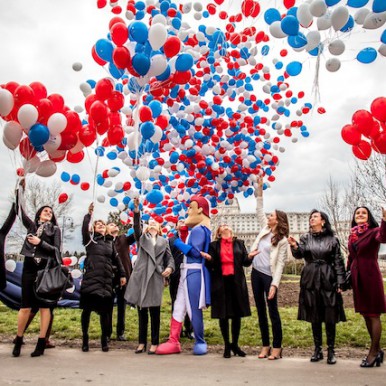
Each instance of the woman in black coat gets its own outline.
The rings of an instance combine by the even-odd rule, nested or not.
[[[88,334],[91,312],[94,311],[100,315],[100,322],[102,334],[101,341],[102,351],[106,352],[109,350],[108,345],[108,338],[110,327],[110,315],[113,299],[113,266],[117,266],[121,287],[126,284],[125,272],[121,262],[116,253],[111,235],[106,235],[106,225],[104,221],[100,220],[93,221],[93,233],[92,238],[89,232],[89,226],[93,209],[93,203],[89,208],[89,213],[85,215],[82,227],[82,231],[83,243],[86,249],[86,258],[84,264],[84,273],[81,285],[80,294],[80,308],[83,309],[81,317],[82,329],[83,336],[82,351],[85,352],[89,351],[89,338]]]
[[[325,322],[327,339],[328,351],[327,364],[336,364],[334,349],[335,343],[336,323],[347,320],[344,312],[341,286],[345,277],[345,270],[338,239],[334,235],[327,214],[314,209],[309,216],[310,232],[302,236],[299,243],[292,237],[288,238],[294,258],[305,260],[305,265],[301,274],[298,319],[312,323],[312,328],[315,347],[315,351],[311,358],[312,363],[323,359],[322,344],[322,323]]]
[[[241,325],[241,317],[250,316],[251,314],[246,280],[243,268],[251,265],[252,259],[248,259],[248,253],[243,241],[236,239],[233,235],[232,229],[226,225],[222,225],[216,230],[215,239],[210,245],[208,253],[201,252],[202,256],[206,259],[206,265],[211,273],[211,317],[218,319],[225,346],[223,354],[224,358],[230,358],[231,352],[242,357],[246,355],[238,345],[238,341]],[[229,319],[232,319],[232,343],[230,343],[229,334]]]
[[[43,206],[37,212],[34,220],[31,220],[24,211],[23,207],[20,206],[23,225],[27,228],[27,235],[20,254],[24,255],[24,260],[22,276],[22,294],[21,307],[18,314],[18,323],[17,334],[13,351],[13,356],[19,357],[23,340],[23,335],[31,313],[31,309],[39,309],[41,317],[39,338],[35,350],[31,354],[32,357],[43,355],[45,348],[47,331],[49,327],[51,319],[51,313],[50,308],[53,304],[48,304],[42,300],[37,298],[34,291],[34,285],[38,271],[44,269],[50,259],[55,259],[60,256],[61,234],[53,211],[50,206]]]

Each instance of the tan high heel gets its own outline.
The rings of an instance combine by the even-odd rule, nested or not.
[[[259,359],[263,359],[268,358],[269,354],[270,356],[271,351],[271,347],[269,346],[263,346],[261,351],[259,355],[258,356]]]
[[[277,360],[282,358],[282,354],[283,348],[273,348],[272,351],[271,355],[268,358],[268,360]]]

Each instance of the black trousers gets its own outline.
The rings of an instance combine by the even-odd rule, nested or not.
[[[173,276],[173,274],[170,278],[169,283],[169,289],[172,305],[172,312],[173,314],[174,307],[174,303],[176,299],[177,295],[180,278],[180,275],[177,275]],[[191,322],[187,313],[186,313],[184,321],[184,329],[187,333],[191,333],[193,332],[193,328]]]
[[[100,315],[100,323],[102,334],[102,338],[107,338],[109,333],[109,328],[110,318],[109,313],[107,310],[106,312],[102,312],[98,315]],[[88,309],[83,309],[82,312],[81,317],[81,321],[83,337],[88,337],[89,323],[90,325],[90,318],[92,310]]]
[[[148,315],[150,312],[151,326],[151,345],[159,345],[160,317],[160,307],[156,307],[140,308],[138,307],[139,336],[139,344],[147,344],[148,320]]]
[[[126,285],[117,289],[116,290],[117,312],[117,321],[116,330],[117,336],[123,335],[125,332],[125,321],[126,303],[124,297],[126,289]]]
[[[274,298],[270,300],[267,300],[272,280],[272,277],[262,273],[254,269],[252,269],[251,279],[253,292],[258,314],[259,324],[263,346],[270,346],[269,328],[267,314],[267,305],[272,326],[273,341],[272,348],[281,348],[282,344],[282,328],[280,316],[278,309],[277,296],[277,290]]]

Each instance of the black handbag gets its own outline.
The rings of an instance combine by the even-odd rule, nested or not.
[[[39,300],[49,304],[55,304],[62,296],[65,290],[73,286],[72,278],[67,267],[61,267],[61,261],[58,250],[55,251],[55,259],[51,258],[49,259],[45,268],[37,272],[37,276],[35,281],[34,290],[36,298]]]
[[[345,279],[342,285],[341,286],[342,290],[344,291],[348,290],[352,288],[351,281],[351,270],[347,270],[345,275]]]

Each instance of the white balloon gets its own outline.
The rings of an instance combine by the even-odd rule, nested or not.
[[[152,25],[160,23],[160,24],[165,25],[167,24],[167,20],[165,16],[160,13],[156,15],[152,18]]]
[[[72,278],[76,279],[81,277],[82,276],[82,272],[78,269],[75,269],[71,271],[71,274]]]
[[[329,51],[332,55],[341,55],[345,50],[345,45],[343,41],[339,39],[336,39],[336,40],[330,43],[328,47]]]
[[[127,140],[127,145],[130,151],[135,150],[138,148],[139,144],[138,139],[139,135],[137,132],[133,132],[129,134],[128,133]]]
[[[126,222],[128,221],[129,217],[127,213],[125,212],[121,212],[119,216],[121,221]]]
[[[111,187],[113,183],[111,183],[113,182],[109,180],[105,180],[103,184],[104,187],[109,188]]]
[[[67,124],[67,119],[63,114],[59,113],[53,113],[48,120],[47,125],[52,136],[53,135],[57,135],[59,134],[66,128]]]
[[[51,136],[47,142],[43,145],[44,148],[50,155],[56,151],[59,147],[61,143],[61,136],[60,134],[56,136]]]
[[[34,156],[25,163],[24,169],[26,173],[33,173],[37,170],[41,163],[40,159],[38,156]]]
[[[114,190],[110,189],[107,194],[109,197],[115,197],[117,194],[118,193]]]
[[[144,166],[140,166],[136,171],[136,175],[139,180],[142,181],[146,181],[150,176],[150,170],[146,167]]]
[[[115,185],[114,190],[119,191],[123,189],[123,182],[117,182]]]
[[[113,177],[117,176],[120,172],[119,170],[112,168],[110,169],[109,169],[107,174],[108,174],[109,177]]]
[[[86,82],[84,82],[80,84],[80,90],[81,90],[83,94],[87,96],[88,95],[92,92],[92,89],[90,84]]]
[[[74,285],[71,287],[66,289],[66,292],[69,293],[73,293],[75,290],[75,285]],[[72,276],[72,273],[71,274]]]
[[[331,28],[331,15],[328,11],[324,16],[318,18],[317,21],[317,28],[319,31],[326,30],[330,28]]]
[[[153,50],[157,50],[164,45],[165,42],[167,38],[167,32],[166,27],[162,24],[158,23],[156,24],[152,24],[149,30],[149,35],[148,39]]]
[[[19,123],[18,123],[14,121],[9,121],[4,125],[3,138],[5,144],[9,149],[13,150],[17,148],[23,135],[23,131],[22,128]]]
[[[363,28],[366,29],[375,29],[379,28],[385,24],[386,20],[386,12],[378,13],[376,13],[370,12],[366,17],[363,24]]]
[[[333,10],[331,17],[331,24],[335,31],[339,31],[347,22],[349,19],[349,13],[348,9],[344,6],[340,6],[337,8]]]
[[[127,206],[123,203],[119,203],[117,207],[119,209],[117,210],[123,211],[126,207]]]
[[[339,59],[335,58],[331,58],[327,60],[325,65],[327,70],[331,72],[335,72],[339,70],[341,66],[341,63]]]
[[[71,266],[75,266],[73,265],[77,264],[78,260],[76,256],[70,256],[71,261],[69,265]]]
[[[193,5],[194,10],[198,12],[201,12],[203,9],[203,5],[199,2],[195,2]]]
[[[0,115],[3,116],[7,116],[12,110],[14,106],[14,99],[12,93],[6,89],[0,88]]]
[[[288,35],[284,33],[281,28],[281,22],[279,21],[275,21],[269,26],[269,30],[272,36],[273,36],[276,38],[283,38],[287,36]]]
[[[162,129],[159,126],[155,125],[155,132],[151,138],[149,139],[155,144],[159,143],[162,137],[163,133]]]
[[[29,130],[31,126],[35,124],[37,121],[39,115],[38,111],[36,107],[30,104],[25,104],[20,107],[17,114],[20,125],[24,128]]]
[[[310,7],[308,3],[303,3],[299,5],[299,6],[296,13],[296,16],[301,26],[308,28],[311,24],[312,23],[313,17],[310,11]]]
[[[315,17],[319,17],[323,16],[326,12],[327,10],[327,6],[324,0],[314,0],[309,6],[309,10],[311,14]]]
[[[51,160],[46,160],[41,162],[35,173],[40,176],[43,177],[49,177],[55,174],[56,170],[57,170],[57,166],[55,162]]]
[[[321,41],[321,36],[319,31],[311,31],[306,35],[307,41],[306,50],[309,51],[310,51],[318,46]]]
[[[78,62],[74,62],[76,63],[73,63],[72,67],[74,71],[78,71],[77,72],[82,70],[82,63]]]
[[[100,203],[104,203],[105,201],[105,196],[101,195],[97,196],[97,201]]]
[[[149,68],[148,75],[151,76],[157,76],[162,74],[166,69],[168,65],[168,63],[164,55],[159,54],[157,55],[152,56],[151,61],[150,70]]]
[[[356,24],[360,25],[364,25],[363,24],[367,16],[371,11],[367,8],[361,8],[359,9],[358,9],[354,16],[354,20]]]
[[[386,44],[381,44],[381,45],[378,50],[378,51],[381,55],[386,57]]]
[[[6,270],[10,272],[14,272],[16,268],[16,262],[14,260],[10,259],[8,259],[7,261],[6,259],[5,266]]]

